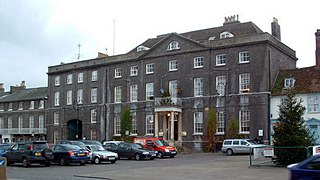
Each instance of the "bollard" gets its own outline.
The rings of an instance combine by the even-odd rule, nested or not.
[[[0,157],[0,180],[7,180],[7,174],[6,170],[7,166],[6,168],[7,164],[7,159],[3,157]]]

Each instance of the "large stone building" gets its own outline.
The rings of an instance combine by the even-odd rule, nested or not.
[[[137,46],[129,52],[121,55],[100,57],[88,60],[58,65],[49,67],[48,74],[48,104],[49,108],[47,125],[48,129],[48,141],[53,142],[60,139],[75,139],[85,137],[89,139],[110,140],[120,135],[120,114],[128,106],[132,116],[132,129],[129,136],[152,136],[161,137],[173,144],[200,151],[207,125],[208,108],[212,107],[217,110],[217,130],[216,135],[221,138],[226,135],[228,126],[231,119],[235,119],[239,124],[239,133],[248,138],[260,137],[268,143],[270,124],[270,110],[269,105],[271,88],[280,69],[295,69],[297,59],[293,50],[280,41],[280,27],[276,19],[272,22],[272,35],[259,29],[253,22],[240,23],[237,16],[226,17],[223,26],[183,33],[173,33],[161,35],[147,40]]]
[[[4,86],[1,82],[0,87],[0,126],[1,142],[13,142],[17,141],[38,140],[46,140],[46,102],[48,89],[47,87],[33,88],[26,88],[25,82],[23,81],[17,86],[11,86],[9,92],[4,92]]]

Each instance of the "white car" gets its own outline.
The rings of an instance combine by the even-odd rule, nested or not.
[[[101,145],[86,145],[88,152],[89,150],[89,155],[91,163],[98,164],[99,164],[104,161],[111,162],[113,165],[118,159],[118,154],[116,153],[105,150]]]
[[[249,139],[227,139],[223,141],[222,149],[221,149],[223,153],[225,153],[229,156],[230,156],[234,154],[248,154],[250,153],[250,149],[255,148],[262,147],[266,147],[266,145],[262,144],[258,144],[254,141]]]

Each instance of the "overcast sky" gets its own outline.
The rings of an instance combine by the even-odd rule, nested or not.
[[[98,52],[106,52],[106,47],[109,55],[126,53],[147,39],[156,37],[157,35],[174,32],[180,33],[214,27],[222,26],[225,17],[238,14],[241,22],[253,21],[262,31],[271,33],[271,24],[273,17],[277,18],[281,27],[281,41],[296,51],[298,59],[297,67],[315,66],[315,33],[320,26],[319,0],[300,1],[296,2],[275,0],[262,1],[252,0],[230,0],[226,1],[208,0],[112,0],[0,0],[0,82],[4,83],[7,91],[10,86],[18,85],[24,79],[28,88],[47,86],[47,74],[48,66],[77,61],[78,51],[78,44],[81,44],[80,53],[80,60],[96,58]],[[113,37],[115,37],[115,46],[113,46]]]

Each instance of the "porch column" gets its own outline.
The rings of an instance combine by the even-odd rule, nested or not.
[[[167,120],[166,119],[167,115],[165,113],[163,116],[163,139],[166,140],[167,140]]]
[[[171,112],[170,120],[171,118],[170,131],[170,139],[173,143],[174,141],[174,111]]]
[[[154,133],[155,137],[158,137],[158,114],[160,113],[156,112],[155,114],[155,118],[154,122],[155,120],[154,124],[155,122],[154,127]]]
[[[182,130],[182,123],[183,125],[182,120],[182,113],[183,112],[179,113],[178,120],[178,141],[181,142],[182,140],[182,134],[181,136]]]

